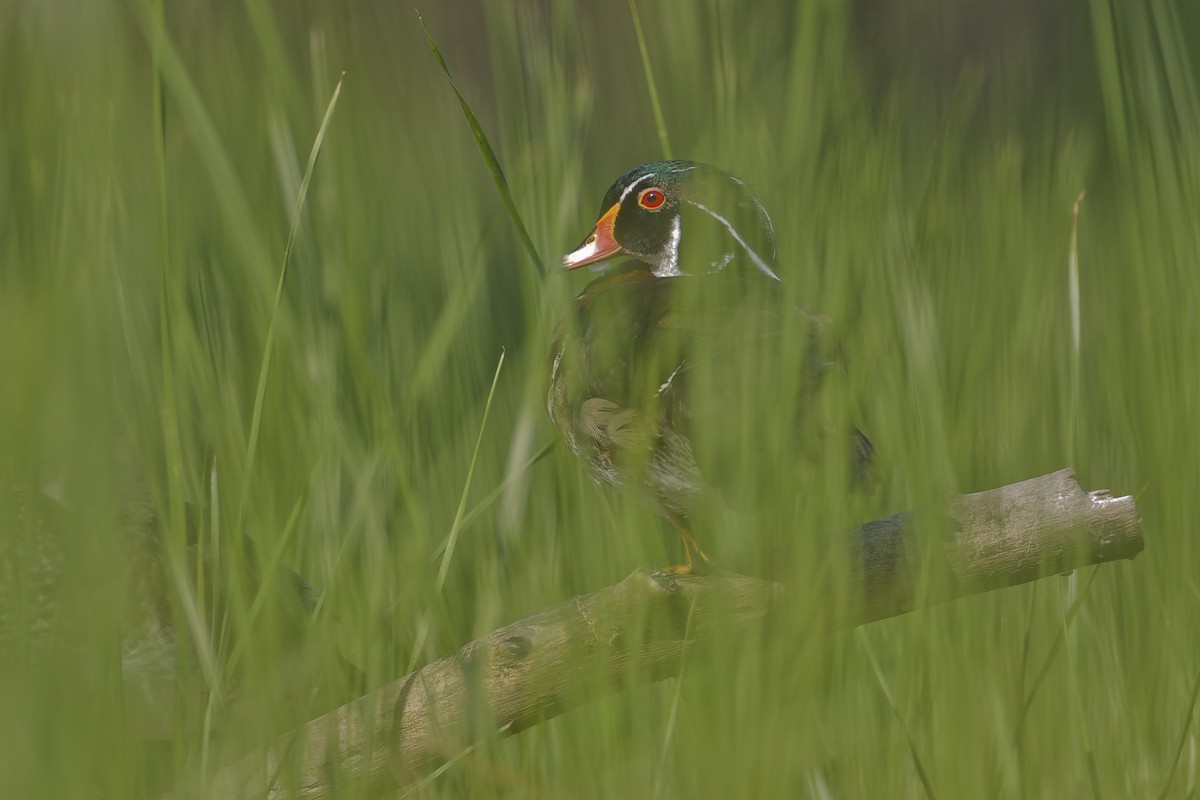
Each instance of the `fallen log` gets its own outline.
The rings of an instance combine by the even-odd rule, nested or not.
[[[326,798],[355,785],[382,792],[413,780],[491,735],[511,735],[597,697],[678,674],[681,658],[712,639],[718,630],[740,629],[766,617],[787,590],[779,583],[743,575],[675,576],[638,570],[617,584],[537,612],[465,645],[456,652],[311,721],[213,776],[203,789],[205,796]],[[916,607],[1027,582],[1080,567],[1136,556],[1144,548],[1140,520],[1131,497],[1114,498],[1107,491],[1084,492],[1068,468],[1057,472],[988,491],[956,497],[935,515],[904,512],[831,537],[847,568],[842,580],[852,600],[836,624],[856,625],[904,613]]]

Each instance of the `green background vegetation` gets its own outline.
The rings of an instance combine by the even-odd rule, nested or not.
[[[592,484],[563,446],[527,466],[554,434],[544,413],[547,345],[558,313],[587,280],[553,266],[590,228],[608,183],[631,166],[663,156],[629,9],[624,2],[454,2],[420,9],[491,141],[543,264],[534,264],[515,235],[458,107],[408,6],[393,3],[25,2],[0,1],[0,483],[11,496],[53,495],[49,512],[5,511],[5,657],[0,666],[0,782],[9,797],[134,797],[247,749],[368,685],[376,686],[526,613],[678,556],[652,514]],[[798,485],[797,537],[1072,466],[1084,486],[1137,495],[1148,547],[1136,561],[1092,568],[830,636],[808,622],[829,597],[789,585],[791,617],[685,667],[684,677],[605,699],[509,739],[486,742],[421,790],[429,797],[924,797],[1196,796],[1200,443],[1200,16],[1189,2],[940,2],[646,2],[640,12],[673,155],[714,163],[750,181],[774,215],[787,290],[836,321],[851,356],[850,391],[880,454],[880,487],[855,499]],[[139,713],[121,673],[122,634],[153,592],[178,636],[179,681]],[[236,581],[246,557],[290,567],[317,586],[315,615],[296,636],[279,581]],[[342,69],[347,72],[299,221],[277,314],[274,297],[306,159]],[[1073,350],[1067,274],[1072,202],[1086,188],[1079,229],[1081,349]],[[273,324],[270,370],[260,404],[257,385]],[[483,431],[485,404],[502,350],[506,355]],[[148,714],[163,741],[141,745]],[[441,582],[442,545],[456,539]]]

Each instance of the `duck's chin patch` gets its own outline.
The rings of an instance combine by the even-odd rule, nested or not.
[[[609,274],[630,271],[640,271],[653,270],[653,265],[643,258],[629,254],[622,254],[611,259],[586,265],[588,270],[594,273]]]
[[[609,273],[627,268],[632,268],[639,267],[645,269],[645,262],[636,257],[632,257],[626,253],[622,253],[603,261],[595,262],[585,265],[590,272],[598,274],[604,274]]]

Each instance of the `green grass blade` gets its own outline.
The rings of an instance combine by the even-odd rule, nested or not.
[[[297,498],[289,515],[282,534],[273,548],[269,558],[259,570],[259,584],[243,623],[247,631],[253,631],[256,622],[271,593],[277,591],[278,575],[283,563],[284,552],[294,538],[307,501],[307,494],[302,494]],[[235,673],[249,641],[249,637],[239,636],[229,657],[227,671],[231,674]]]
[[[186,561],[186,524],[184,516],[183,455],[171,319],[171,310],[177,306],[176,294],[181,288],[181,277],[171,269],[166,161],[166,135],[163,106],[165,77],[169,82],[172,64],[162,2],[157,2],[148,8],[141,8],[147,15],[142,19],[146,34],[152,43],[154,64],[153,97],[153,116],[155,151],[154,163],[158,193],[158,208],[162,229],[159,310],[159,328],[163,390],[161,418],[167,469],[169,532],[164,550],[171,582],[176,594],[179,610],[188,631],[212,702],[221,703],[223,694],[216,654],[204,620],[203,608],[189,579]]]
[[[1093,747],[1088,732],[1087,718],[1071,642],[1071,633],[1066,627],[1068,621],[1064,620],[1061,632],[1067,664],[1068,680],[1078,727],[1078,734],[1082,744],[1084,759],[1091,784],[1093,798],[1099,800],[1102,796]]]
[[[1170,769],[1163,783],[1163,787],[1158,797],[1163,800],[1169,796],[1172,782],[1180,761],[1184,747],[1188,739],[1188,734],[1196,708],[1198,697],[1200,697],[1200,671],[1198,671],[1194,680],[1186,713],[1183,717],[1184,721],[1173,755]]]
[[[675,679],[670,708],[667,717],[666,729],[663,735],[658,764],[652,796],[657,797],[667,796],[665,777],[667,773],[668,754],[675,737],[682,701],[682,694],[687,664],[687,658],[681,655],[679,672]],[[691,641],[694,628],[693,624],[696,599],[689,606],[684,632],[683,641]]]
[[[1086,194],[1081,190],[1072,208],[1072,222],[1068,263],[1069,305],[1072,333],[1072,349],[1070,357],[1070,411],[1071,419],[1066,427],[1069,439],[1067,453],[1072,462],[1077,456],[1078,433],[1082,430],[1081,381],[1081,321],[1078,252],[1078,223],[1080,206]]]
[[[656,130],[664,156],[668,160],[673,158],[664,116],[659,97],[647,46],[639,14],[635,0],[629,0],[630,9],[645,74],[656,125]]]
[[[462,94],[457,87],[445,60],[428,30],[421,14],[417,13],[417,17],[434,57],[446,78],[457,99],[470,128],[480,153],[506,208],[520,239],[537,268],[540,276],[546,273],[546,267],[539,254],[516,207],[512,194],[498,159],[482,127]]]
[[[490,506],[509,487],[512,482],[520,477],[534,465],[540,461],[551,452],[557,441],[552,439],[544,445],[517,470],[508,475],[468,512],[463,516],[460,526],[460,530],[467,527]],[[442,556],[449,542],[449,537],[437,548],[431,559],[436,559]]]
[[[505,359],[505,351],[502,349],[485,404],[478,434],[454,519],[442,549],[442,557],[436,580],[436,592],[441,595],[459,536],[464,526],[465,507],[473,481],[481,444],[486,427],[499,378]],[[414,669],[426,642],[429,630],[430,610],[426,607],[419,622],[406,672],[411,673]]]
[[[280,307],[291,255],[302,211],[324,138],[339,97],[345,76],[343,71],[328,104],[314,141],[293,211],[281,269],[278,279],[258,376],[252,419],[243,465],[241,503],[237,520],[244,519],[248,491],[256,453],[266,388],[269,375]]]
[[[480,449],[498,382],[505,359],[505,351],[502,349],[485,404],[479,431],[454,519],[447,540],[436,583],[439,594],[443,588],[458,537],[462,529],[466,503],[471,489]]]
[[[447,355],[455,339],[468,327],[464,324],[475,305],[480,288],[486,283],[487,273],[482,270],[471,270],[454,287],[447,301],[441,306],[435,323],[431,327],[424,347],[419,354],[416,366],[412,369],[411,378],[407,381],[401,407],[403,416],[410,415],[417,401],[425,395],[444,366]],[[483,249],[487,228],[481,234],[476,249]]]
[[[855,632],[872,669],[882,693],[905,736],[908,749],[915,769],[927,797],[932,798],[936,796],[933,790],[932,784],[919,753],[915,741],[908,723],[895,700],[871,645],[867,634],[860,626]]]
[[[1063,624],[1047,656],[1037,674],[1022,707],[1016,724],[1014,728],[1014,737],[1019,738],[1021,730],[1040,687],[1066,641],[1065,636],[1083,603],[1087,598],[1099,569],[1093,569],[1083,588],[1074,599],[1065,616]]]
[[[166,30],[158,31],[162,14],[137,4],[145,35],[153,42],[158,62],[159,86],[156,95],[168,90],[185,129],[195,145],[204,163],[212,187],[222,199],[221,208],[231,238],[245,263],[257,267],[269,262],[268,251],[257,230],[249,221],[256,218],[250,201],[240,182],[238,172],[229,156],[217,126],[203,101],[202,96],[178,49],[173,44]],[[160,133],[164,128],[163,117],[165,110],[160,99],[155,101]]]

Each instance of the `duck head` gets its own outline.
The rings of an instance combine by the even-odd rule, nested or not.
[[[561,262],[569,270],[626,255],[648,264],[656,277],[719,271],[742,264],[778,281],[773,265],[776,255],[772,221],[761,203],[741,180],[713,167],[693,161],[661,161],[638,166],[619,178],[608,190],[601,205],[601,215],[590,235]]]

